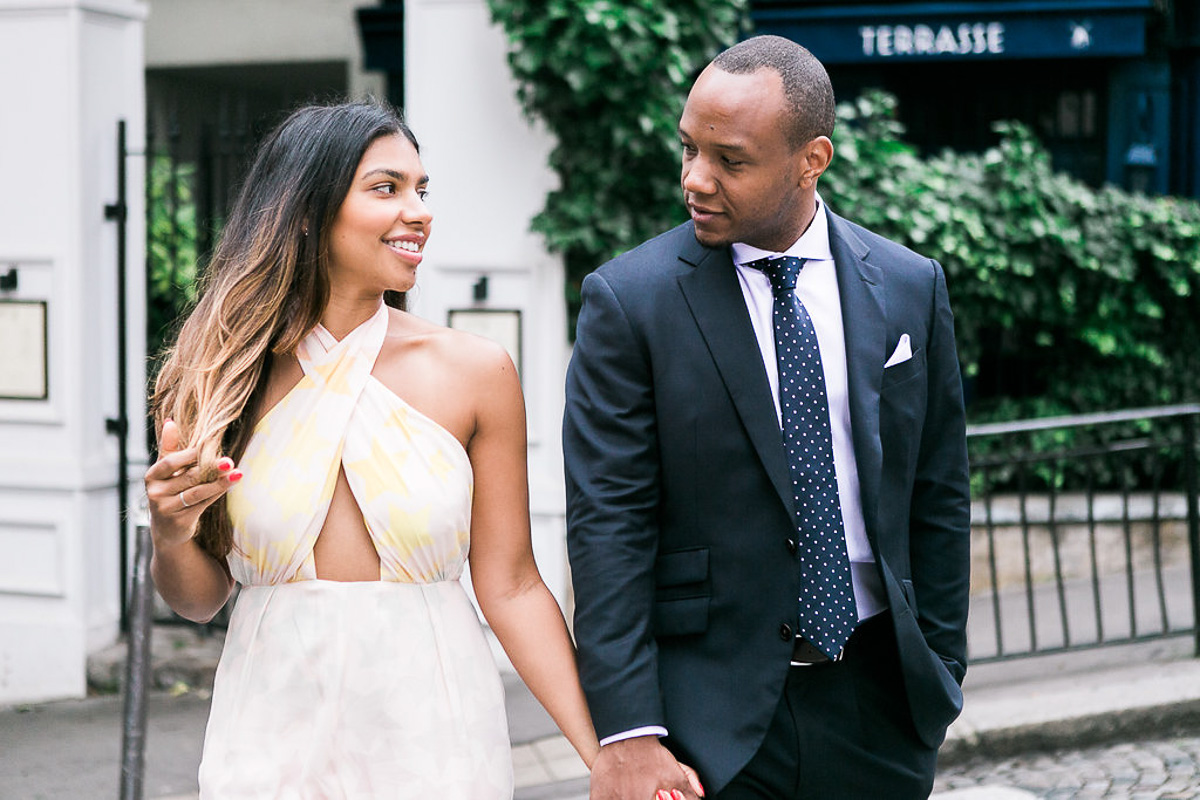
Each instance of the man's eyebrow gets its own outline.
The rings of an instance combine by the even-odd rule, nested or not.
[[[720,150],[743,154],[749,152],[748,148],[745,145],[736,143],[719,143],[714,146]]]
[[[718,143],[713,146],[718,150],[740,154],[745,154],[750,151],[745,145],[737,143]],[[680,137],[690,139],[691,137],[680,127],[676,130]]]

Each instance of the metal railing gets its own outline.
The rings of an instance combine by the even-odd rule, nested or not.
[[[972,597],[967,639],[971,662],[976,663],[1191,635],[1195,654],[1200,655],[1200,517],[1197,507],[1197,426],[1200,404],[974,426],[968,428],[972,481]]]

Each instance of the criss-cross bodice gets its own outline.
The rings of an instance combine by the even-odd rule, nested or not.
[[[247,477],[228,492],[228,508],[234,531],[234,548],[228,560],[234,578],[245,585],[276,584],[317,578],[312,550],[325,521],[341,467],[381,560],[380,580],[417,583],[459,578],[468,550],[473,477],[470,462],[460,442],[448,431],[404,402],[371,374],[388,329],[388,309],[382,305],[376,314],[339,341],[320,325],[305,338],[296,354],[305,375],[258,423],[239,465]]]

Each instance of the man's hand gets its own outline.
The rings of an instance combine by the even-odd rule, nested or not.
[[[673,800],[694,800],[702,796],[698,778],[693,781],[694,771],[690,776],[668,750],[658,740],[658,736],[633,737],[602,746],[592,768],[590,786],[590,800],[664,800],[668,796]]]

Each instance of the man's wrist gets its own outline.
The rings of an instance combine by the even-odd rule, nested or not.
[[[649,736],[660,738],[668,735],[668,731],[662,726],[653,725],[651,726],[643,726],[625,731],[605,737],[599,741],[602,747],[606,745],[638,737]]]

